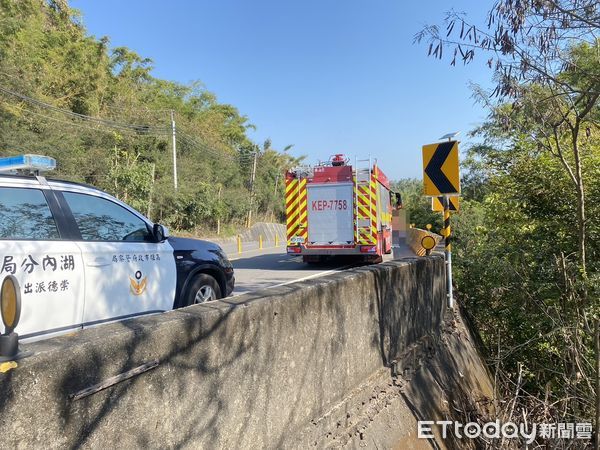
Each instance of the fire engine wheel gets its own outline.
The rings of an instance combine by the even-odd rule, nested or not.
[[[217,281],[211,276],[207,274],[199,274],[194,279],[187,293],[184,304],[186,306],[203,303],[221,298],[221,290]]]

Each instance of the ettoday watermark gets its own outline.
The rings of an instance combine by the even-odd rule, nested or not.
[[[473,439],[482,437],[488,439],[523,439],[529,444],[533,443],[537,438],[542,439],[592,439],[592,423],[563,423],[517,424],[513,422],[508,422],[501,424],[499,420],[482,424],[475,422],[464,423],[446,420],[437,421],[418,421],[418,437],[423,439],[434,438],[433,429],[435,425],[440,426],[442,439],[447,439],[449,431],[458,439],[466,438]]]

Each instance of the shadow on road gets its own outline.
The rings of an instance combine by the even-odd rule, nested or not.
[[[276,253],[274,254],[266,254],[247,257],[233,260],[232,263],[235,270],[242,269],[286,271],[292,270],[295,271],[312,271],[329,270],[351,265],[362,265],[363,263],[355,258],[349,257],[335,257],[327,260],[321,263],[308,264],[302,262],[301,256],[293,256],[282,253]]]

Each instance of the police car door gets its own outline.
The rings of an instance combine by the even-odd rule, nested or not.
[[[82,321],[84,293],[83,272],[83,263],[80,249],[74,242],[66,240],[64,229],[60,226],[63,221],[55,198],[50,189],[32,177],[28,178],[15,178],[9,183],[0,183],[0,280],[11,274],[17,279],[21,295],[21,319],[15,331],[23,338],[80,328]]]
[[[72,213],[82,238],[78,243],[81,249],[84,262],[85,284],[84,325],[120,318],[172,309],[174,300],[176,281],[176,272],[173,249],[167,241],[157,243],[153,241],[149,224],[137,214],[108,196],[102,196],[95,190],[93,194],[84,192],[61,192]]]

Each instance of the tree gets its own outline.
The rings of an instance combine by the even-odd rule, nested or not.
[[[432,231],[439,233],[443,225],[442,214],[431,211],[431,199],[423,196],[423,184],[421,180],[413,179],[403,179],[393,183],[392,190],[401,194],[402,198],[403,206],[411,223],[414,223],[417,228],[425,229],[428,224],[432,225]]]
[[[463,250],[465,259],[457,258],[458,281],[466,284],[461,293],[467,297],[483,295],[498,299],[502,330],[490,331],[493,316],[486,316],[484,307],[472,302],[480,326],[489,339],[504,337],[507,342],[497,341],[497,359],[508,342],[512,345],[510,360],[530,365],[534,390],[539,394],[551,371],[556,371],[554,381],[566,387],[558,403],[576,417],[592,408],[588,399],[594,393],[591,351],[594,331],[598,339],[599,298],[597,289],[599,252],[595,237],[599,230],[595,203],[587,200],[598,188],[599,145],[598,141],[600,81],[600,4],[595,0],[498,0],[488,14],[484,27],[469,23],[465,14],[447,13],[445,34],[436,26],[427,26],[414,39],[429,42],[429,54],[437,58],[450,54],[452,66],[459,60],[468,65],[479,55],[484,56],[493,74],[495,88],[489,94],[476,87],[474,95],[490,109],[489,120],[476,131],[485,138],[486,147],[476,152],[485,176],[472,178],[484,186],[477,216],[463,215],[464,226],[475,225],[477,233],[464,232],[463,237],[486,239],[484,248],[469,243]],[[600,384],[596,381],[596,427],[600,421]],[[548,359],[529,351],[541,343],[550,354]],[[595,352],[596,380],[600,379],[600,346],[598,342]],[[559,337],[534,336],[531,330],[544,330]],[[560,390],[555,385],[544,387],[555,395]],[[571,254],[578,256],[574,268],[570,263]],[[473,284],[468,283],[474,273],[479,275]],[[506,274],[516,267],[520,267],[520,273]],[[502,248],[496,245],[497,238],[503,242]],[[569,226],[576,223],[575,232]],[[597,433],[596,449],[600,441]]]
[[[532,119],[537,121],[537,132],[532,136],[540,145],[558,158],[569,175],[577,192],[577,218],[579,238],[579,263],[584,274],[586,270],[586,227],[587,221],[585,192],[582,173],[581,140],[582,125],[589,121],[597,127],[599,123],[593,118],[600,94],[600,42],[596,36],[600,23],[600,4],[594,0],[526,0],[515,2],[511,0],[499,0],[488,14],[487,26],[482,28],[468,22],[465,15],[449,12],[446,19],[446,35],[442,35],[438,26],[427,26],[414,37],[417,42],[424,40],[429,41],[429,54],[441,59],[446,46],[453,47],[452,66],[459,56],[466,65],[474,60],[477,51],[488,56],[488,65],[493,68],[496,87],[492,94],[503,100],[514,100],[514,106],[518,111],[523,104],[534,105]],[[545,93],[531,98],[531,85],[539,86]],[[505,115],[498,119],[511,123],[506,117],[511,111],[505,110]],[[570,162],[566,156],[567,150],[573,156]],[[554,117],[547,117],[547,111],[553,111]]]
[[[110,48],[108,37],[97,39],[87,35],[80,17],[65,1],[27,0],[0,0],[0,156],[22,153],[42,153],[56,158],[58,163],[57,177],[93,184],[122,199],[176,230],[198,233],[212,232],[219,219],[235,226],[241,224],[251,205],[238,199],[247,197],[254,153],[260,148],[249,136],[248,131],[254,128],[250,120],[233,105],[221,103],[199,80],[186,85],[154,77],[152,61],[125,47]],[[262,162],[255,184],[259,215],[274,212],[279,216],[283,205],[282,184],[277,175],[296,162],[289,154],[272,149],[268,144],[261,153]],[[170,114],[173,110],[176,119],[178,163],[180,189],[175,193],[172,181]]]

